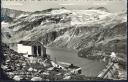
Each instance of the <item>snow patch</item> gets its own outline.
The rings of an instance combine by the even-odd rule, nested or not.
[[[28,14],[22,14],[17,17],[18,19],[22,17],[28,16]]]
[[[51,11],[51,14],[55,15],[56,14],[60,14],[67,13],[71,13],[71,11],[70,10],[62,9],[58,9],[60,10],[55,10]]]
[[[7,22],[2,21],[1,24],[2,28],[5,27],[9,26],[9,23]]]

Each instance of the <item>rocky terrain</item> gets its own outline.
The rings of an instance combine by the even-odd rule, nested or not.
[[[125,12],[119,13],[112,13],[105,11],[101,9],[77,10],[57,9],[58,8],[54,9],[50,9],[41,11],[33,12],[26,16],[22,16],[13,20],[12,23],[2,29],[2,39],[5,44],[18,42],[22,40],[34,40],[43,42],[46,46],[52,47],[71,48],[78,50],[78,55],[81,57],[85,57],[85,58],[101,60],[105,58],[111,54],[111,52],[115,52],[117,55],[119,59],[119,64],[123,66],[125,69],[126,61],[126,42],[127,38],[126,29],[126,23],[127,19],[126,14]]]

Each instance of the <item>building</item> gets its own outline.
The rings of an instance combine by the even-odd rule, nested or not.
[[[44,56],[45,58],[46,54],[46,49],[42,43],[35,41],[19,41],[21,42],[17,43],[17,51],[18,53],[22,53],[28,55],[28,57],[32,56],[35,57],[40,56]]]

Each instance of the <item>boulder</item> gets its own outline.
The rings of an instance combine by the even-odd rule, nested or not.
[[[67,80],[68,80],[72,77],[70,76],[66,76],[62,79]]]
[[[29,71],[33,71],[33,68],[30,67],[28,70]]]
[[[41,81],[43,79],[40,77],[34,77],[30,80],[33,81]]]
[[[22,78],[19,76],[14,76],[13,79],[17,81],[20,81]]]

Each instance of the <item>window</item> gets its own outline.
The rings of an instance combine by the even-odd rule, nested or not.
[[[41,55],[41,46],[38,46],[38,53],[40,57]]]
[[[32,47],[34,48],[34,52],[33,50],[34,53],[34,56],[37,56],[37,46]]]

